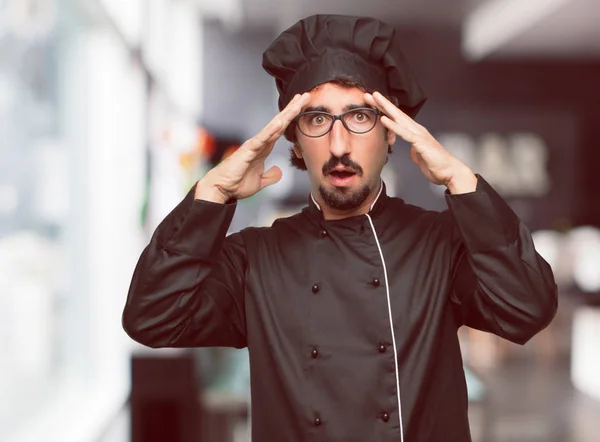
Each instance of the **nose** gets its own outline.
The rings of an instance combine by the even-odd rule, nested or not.
[[[344,126],[341,120],[334,121],[334,123],[329,135],[330,152],[332,156],[340,158],[345,155],[350,153],[350,133]]]

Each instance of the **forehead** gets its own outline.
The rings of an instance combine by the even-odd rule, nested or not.
[[[313,88],[310,92],[310,99],[306,106],[307,107],[316,107],[321,106],[329,108],[334,112],[338,112],[345,107],[352,104],[359,104],[364,103],[364,92],[356,87],[343,87],[336,84],[328,83],[324,83]]]

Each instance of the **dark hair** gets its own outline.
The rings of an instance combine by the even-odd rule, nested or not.
[[[303,158],[298,158],[294,151],[294,147],[299,145],[298,144],[296,133],[296,124],[292,122],[286,129],[283,136],[292,144],[289,149],[290,157],[290,164],[294,167],[300,170],[307,170],[305,162]],[[364,92],[370,92],[357,82],[344,78],[337,78],[327,82],[346,89],[357,88]],[[397,101],[393,96],[390,100],[397,106]],[[391,145],[387,150],[391,154]],[[317,86],[310,90],[314,90]]]

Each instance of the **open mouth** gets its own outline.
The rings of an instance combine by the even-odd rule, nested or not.
[[[356,180],[357,173],[351,170],[343,170],[334,170],[329,173],[329,179],[332,184],[337,187],[347,187],[351,185]]]
[[[343,178],[348,178],[356,174],[355,172],[349,171],[339,171],[335,170],[330,172],[330,175],[336,178],[345,179]]]

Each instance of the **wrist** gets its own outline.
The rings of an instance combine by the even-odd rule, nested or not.
[[[224,204],[231,198],[223,192],[221,190],[218,186],[210,182],[205,176],[197,182],[195,192],[194,198],[200,200],[212,202],[220,204]]]
[[[449,181],[446,186],[448,190],[451,194],[463,194],[468,193],[475,192],[477,185],[478,180],[476,175],[466,166],[455,173],[454,173]]]

